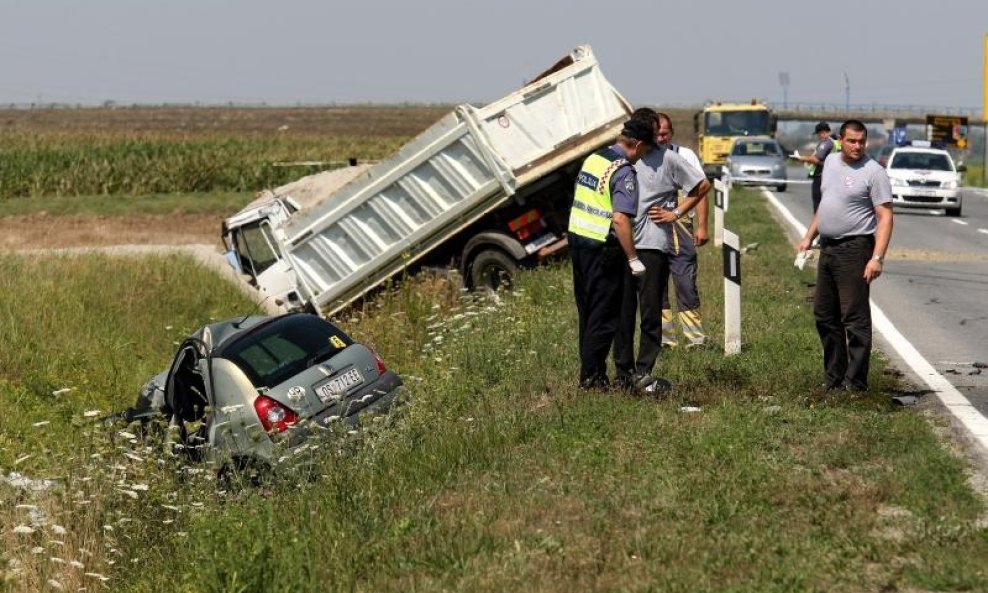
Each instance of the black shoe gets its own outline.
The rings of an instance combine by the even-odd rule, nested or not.
[[[579,385],[581,390],[607,390],[610,385],[608,378],[605,376],[595,376],[593,377],[586,377],[581,379]]]

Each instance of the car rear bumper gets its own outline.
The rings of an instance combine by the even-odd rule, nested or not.
[[[904,207],[915,207],[920,208],[943,207],[955,208],[961,206],[961,198],[960,191],[956,189],[934,189],[923,192],[907,189],[893,188],[893,205]]]

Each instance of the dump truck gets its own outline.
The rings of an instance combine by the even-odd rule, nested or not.
[[[326,172],[265,193],[223,223],[222,236],[229,264],[263,295],[290,310],[305,310],[331,316],[401,272],[425,265],[456,265],[469,287],[497,287],[509,282],[519,268],[534,265],[564,250],[574,181],[585,156],[614,141],[631,111],[630,103],[606,80],[590,47],[582,45],[520,89],[481,108],[464,103],[399,149],[395,154],[376,164],[351,166]]]
[[[710,178],[719,177],[735,140],[744,136],[763,136],[774,137],[777,126],[777,119],[769,107],[755,98],[748,103],[724,103],[719,101],[706,104],[702,110],[694,115],[694,129],[697,136],[699,158],[703,162],[705,174]]]

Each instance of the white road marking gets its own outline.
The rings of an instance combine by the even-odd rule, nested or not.
[[[976,442],[988,452],[988,419],[977,410],[944,376],[940,374],[898,330],[875,302],[870,300],[874,327],[886,340],[917,376],[923,379],[945,407],[965,428]],[[763,188],[762,193],[766,198],[780,213],[788,223],[803,236],[807,229],[776,197],[771,191]],[[978,229],[978,231],[988,234],[988,229]]]
[[[951,219],[951,221],[957,224],[964,225],[968,225],[969,223],[965,221],[957,219]]]

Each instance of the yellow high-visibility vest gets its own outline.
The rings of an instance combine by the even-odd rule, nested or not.
[[[627,163],[626,159],[612,149],[604,149],[589,156],[585,161],[577,178],[568,229],[570,233],[601,242],[605,242],[610,230],[613,213],[610,179],[614,172],[623,165]]]

